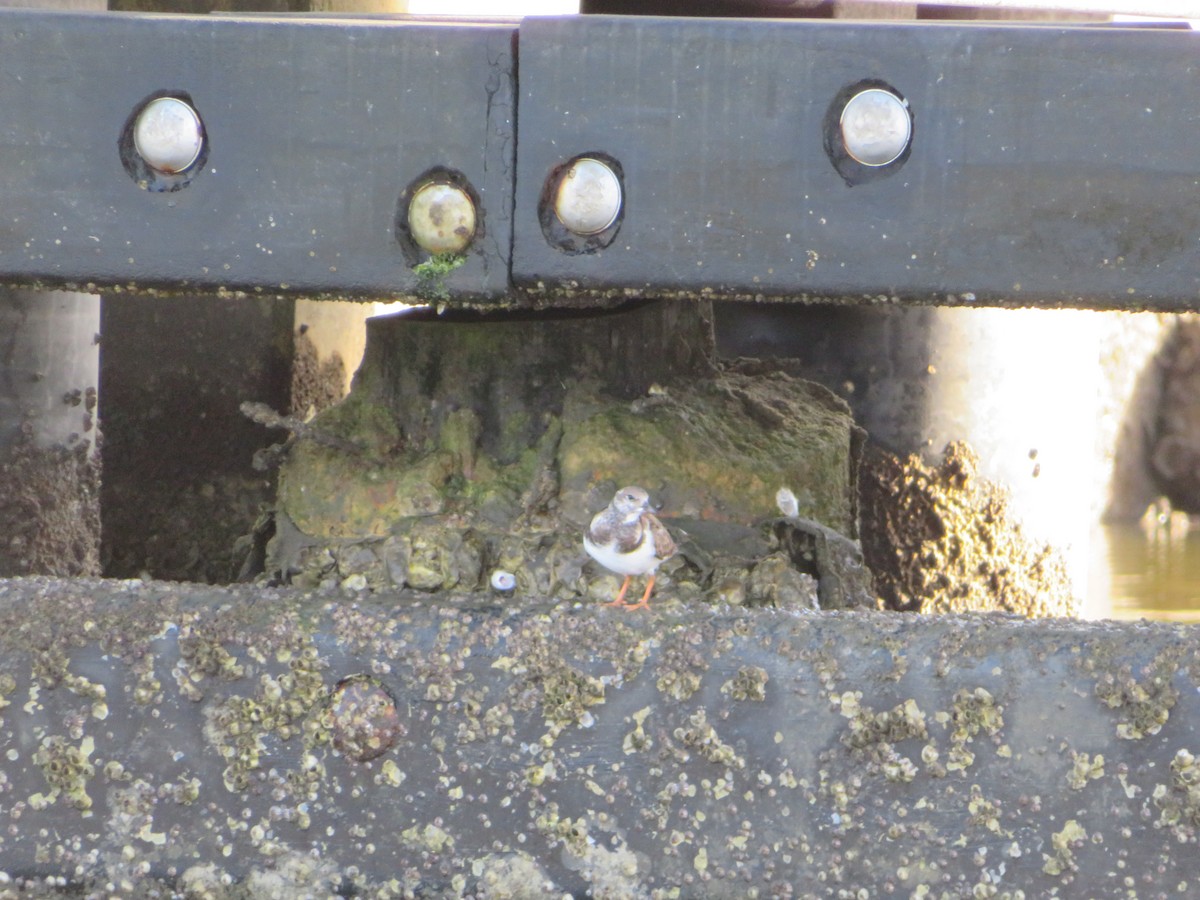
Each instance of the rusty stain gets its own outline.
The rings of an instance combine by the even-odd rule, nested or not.
[[[332,692],[330,705],[333,727],[333,744],[344,755],[361,763],[385,754],[406,731],[400,719],[395,699],[377,679],[367,675],[354,675],[340,681]]]

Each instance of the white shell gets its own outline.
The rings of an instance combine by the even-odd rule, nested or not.
[[[505,570],[497,569],[492,572],[490,579],[491,586],[494,590],[506,592],[515,589],[516,585],[516,578],[514,574]]]
[[[780,512],[783,516],[793,518],[799,516],[799,509],[797,497],[788,487],[781,487],[777,492],[775,496],[775,501]]]

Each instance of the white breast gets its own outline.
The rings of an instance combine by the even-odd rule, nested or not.
[[[585,533],[584,544],[586,552],[594,559],[607,569],[623,575],[642,575],[654,571],[662,561],[657,558],[652,534],[648,530],[641,544],[633,553],[623,554],[618,551],[615,544],[598,545],[592,542]]]

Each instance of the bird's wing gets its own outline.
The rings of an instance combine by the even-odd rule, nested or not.
[[[675,542],[666,528],[654,515],[648,514],[642,518],[644,522],[650,529],[653,537],[657,557],[664,560],[674,555],[677,549]]]
[[[622,553],[633,553],[643,542],[645,530],[644,522],[640,520],[632,524],[614,528],[609,533],[610,539],[615,538],[617,542],[617,549]]]
[[[606,514],[606,512],[601,512],[593,518],[587,531],[586,536],[592,543],[598,546],[606,546],[612,544],[617,537],[618,527],[612,516]],[[622,549],[626,549],[622,543]]]

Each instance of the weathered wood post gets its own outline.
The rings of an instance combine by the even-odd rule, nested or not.
[[[35,574],[94,575],[100,574],[100,466],[97,421],[99,298],[83,293],[0,290],[0,577]]]

